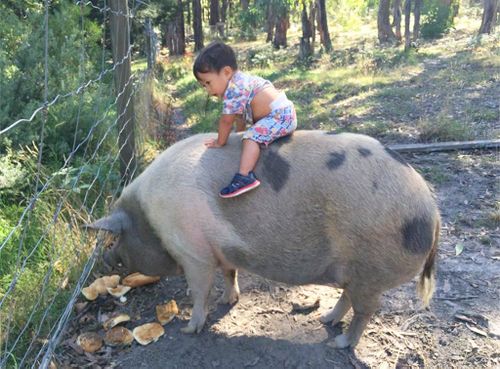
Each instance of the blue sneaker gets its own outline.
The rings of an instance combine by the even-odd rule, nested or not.
[[[255,188],[260,185],[260,181],[256,177],[252,170],[247,176],[241,175],[240,173],[236,173],[234,177],[229,186],[222,189],[219,194],[223,198],[229,198],[238,196]]]

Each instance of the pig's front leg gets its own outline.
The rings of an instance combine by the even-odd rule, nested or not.
[[[238,274],[237,269],[227,269],[223,268],[224,276],[225,287],[224,292],[220,299],[219,298],[219,303],[226,304],[234,304],[238,301],[240,292],[237,278]]]
[[[213,284],[215,268],[212,265],[192,262],[184,268],[188,285],[191,291],[193,302],[193,308],[191,318],[187,326],[187,327],[180,329],[184,333],[199,333],[202,329],[205,323],[208,311],[208,297]]]

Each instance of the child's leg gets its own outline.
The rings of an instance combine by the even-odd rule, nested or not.
[[[239,173],[245,176],[248,176],[249,172],[253,170],[255,167],[260,155],[260,144],[250,139],[243,139],[242,152],[240,162],[240,166]]]
[[[241,116],[237,116],[236,121],[236,132],[241,132],[246,130],[246,125],[245,118]]]

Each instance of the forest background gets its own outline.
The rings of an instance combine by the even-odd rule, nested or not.
[[[445,0],[276,0],[232,1],[132,0],[128,2],[131,47],[127,58],[132,64],[134,93],[129,103],[134,105],[137,167],[132,174],[140,172],[159,152],[187,134],[214,131],[221,103],[208,98],[192,76],[191,65],[196,52],[213,39],[223,39],[236,49],[241,67],[271,80],[297,104],[299,128],[362,132],[377,137],[385,143],[455,141],[496,138],[500,111],[493,95],[482,104],[469,104],[453,92],[475,84],[483,87],[498,82],[498,0],[471,1]],[[116,105],[117,93],[113,78],[117,62],[113,60],[107,1],[51,1],[7,0],[0,3],[0,247],[0,362],[19,367],[31,360],[59,320],[71,296],[82,285],[82,270],[94,252],[94,242],[83,234],[79,225],[103,214],[127,181],[120,169]],[[426,79],[424,65],[442,70]],[[499,210],[496,204],[490,219],[496,223]],[[450,92],[447,97],[439,94],[440,84]],[[416,111],[413,99],[427,105]],[[440,179],[443,173],[427,173],[433,179]],[[429,103],[439,95],[440,107]]]

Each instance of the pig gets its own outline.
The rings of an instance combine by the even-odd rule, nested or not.
[[[224,274],[225,290],[220,300],[224,303],[235,304],[240,294],[237,279],[237,270],[242,269],[272,280],[292,285],[323,284],[343,289],[343,293],[333,309],[323,314],[320,319],[323,323],[337,324],[352,307],[353,317],[347,331],[335,337],[333,345],[339,348],[354,347],[379,304],[379,298],[384,291],[409,281],[420,272],[417,289],[426,306],[433,293],[436,255],[440,228],[440,215],[432,190],[421,176],[397,154],[372,137],[350,133],[332,134],[321,131],[298,131],[262,149],[255,173],[262,183],[257,189],[235,198],[225,199],[219,197],[218,192],[237,170],[241,149],[241,134],[231,134],[226,146],[216,149],[205,148],[204,142],[214,134],[198,134],[176,143],[161,154],[129,185],[125,187],[109,215],[94,222],[89,227],[112,232],[120,237],[103,257],[112,266],[121,265],[129,272],[137,271],[149,275],[171,275],[183,272],[192,294],[193,308],[189,323],[181,331],[188,333],[200,332],[206,322],[208,297],[218,266]]]

